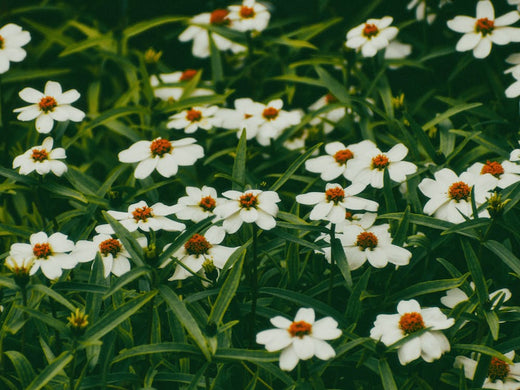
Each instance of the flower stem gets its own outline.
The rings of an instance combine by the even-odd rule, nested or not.
[[[334,253],[332,249],[333,242],[335,239],[335,228],[337,227],[333,223],[330,232],[331,251],[330,272],[329,279],[328,300],[327,299],[328,303],[330,306],[332,302],[332,294],[334,279],[334,268],[335,262]]]
[[[253,224],[253,240],[252,244],[253,248],[252,265],[252,271],[250,284],[251,286],[251,298],[252,302],[251,306],[250,339],[249,347],[252,348],[254,343],[255,334],[256,314],[257,303],[258,295],[258,272],[257,249],[257,238],[258,228],[256,224]]]

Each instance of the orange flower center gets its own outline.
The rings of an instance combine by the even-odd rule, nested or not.
[[[211,24],[222,25],[226,25],[230,24],[230,20],[227,17],[229,13],[229,11],[225,9],[215,9],[211,14],[210,18],[210,22]]]
[[[495,357],[493,357],[490,363],[488,370],[488,376],[491,381],[494,382],[497,380],[505,381],[504,380],[508,375],[510,371],[509,364]]]
[[[412,312],[410,313],[406,313],[402,315],[399,321],[399,326],[405,334],[410,334],[416,332],[425,328],[424,322],[421,314],[416,312]]]
[[[198,110],[193,109],[189,109],[186,114],[186,119],[191,122],[196,122],[201,120],[202,116],[202,112]]]
[[[197,73],[197,70],[191,69],[186,69],[181,75],[179,80],[182,81],[188,81],[192,79]]]
[[[184,246],[188,254],[198,256],[202,254],[207,254],[212,245],[207,241],[205,237],[199,234],[194,234],[185,244]]]
[[[333,103],[338,102],[338,100],[333,94],[329,93],[325,96],[326,103],[329,104]]]
[[[207,197],[203,197],[200,201],[199,206],[206,211],[213,211],[216,205],[216,201],[210,196],[205,196]]]
[[[347,211],[345,213],[345,219],[351,221],[353,220],[353,214],[351,212]]]
[[[40,100],[39,105],[40,110],[46,113],[50,111],[52,112],[54,109],[58,104],[54,97],[49,96],[45,96]]]
[[[122,246],[119,240],[111,238],[104,241],[99,244],[99,250],[103,256],[108,256],[106,255],[111,254],[115,257],[118,253],[122,251]]]
[[[471,191],[470,187],[465,183],[461,181],[453,183],[450,187],[449,186],[448,193],[449,197],[457,202],[461,200],[465,200],[467,201],[470,195]]]
[[[360,247],[363,250],[369,249],[372,250],[378,245],[378,239],[376,235],[370,232],[361,232],[357,237],[356,245]]]
[[[153,156],[157,156],[161,157],[165,154],[170,152],[173,148],[171,144],[168,140],[160,138],[158,138],[151,142],[150,147],[151,152]]]
[[[4,38],[0,35],[0,50],[3,49],[4,49],[5,42]]]
[[[488,173],[498,178],[498,177],[504,173],[504,170],[501,164],[497,162],[489,161],[489,159],[483,167],[482,166],[481,174],[485,174]]]
[[[275,108],[271,107],[268,107],[263,110],[263,114],[262,114],[265,119],[270,120],[276,119],[277,115],[278,117],[279,112],[280,111]]]
[[[353,158],[354,156],[352,152],[348,149],[343,149],[345,150],[339,150],[339,151],[335,153],[334,158],[338,164],[343,165],[349,160]]]
[[[379,34],[379,30],[377,26],[373,24],[366,23],[362,33],[365,37],[369,38],[369,39]]]
[[[325,194],[327,202],[331,202],[331,201],[337,204],[343,200],[345,196],[345,194],[344,190],[340,187],[335,187],[326,190]]]
[[[476,21],[475,28],[476,32],[479,32],[484,36],[491,33],[494,29],[494,21],[487,18],[481,18]]]
[[[38,149],[36,148],[32,150],[31,158],[35,161],[41,162],[48,159],[49,157],[49,155],[46,149]]]
[[[147,206],[142,206],[144,207],[137,208],[132,212],[133,218],[134,218],[136,222],[141,220],[142,221],[146,222],[147,218],[152,217],[153,215],[152,210],[153,209]]]
[[[380,154],[372,158],[372,169],[375,169],[382,170],[388,166],[390,162],[389,161],[388,156],[387,158],[384,154]]]
[[[38,243],[33,246],[33,252],[34,256],[40,259],[45,259],[50,255],[52,254],[51,246],[47,243]]]
[[[256,196],[251,193],[247,193],[245,194],[240,196],[239,200],[240,206],[241,208],[245,208],[249,210],[251,208],[256,208],[258,204],[258,196]]]
[[[297,321],[299,322],[294,322],[289,326],[288,331],[291,335],[292,337],[296,337],[303,338],[303,336],[311,334],[312,330],[312,325],[304,321]]]
[[[255,12],[253,8],[252,7],[242,6],[240,10],[240,16],[243,18],[252,18],[255,16]]]

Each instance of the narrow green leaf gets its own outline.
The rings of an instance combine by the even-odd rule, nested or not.
[[[129,349],[125,349],[121,350],[119,354],[111,362],[112,365],[123,360],[131,358],[138,356],[158,354],[165,353],[173,353],[183,355],[191,355],[196,356],[200,354],[199,350],[198,350],[193,346],[188,344],[168,342],[162,343],[141,345]]]
[[[384,390],[398,390],[397,386],[393,377],[392,371],[386,359],[387,358],[380,358],[378,366],[379,372]]]
[[[315,69],[319,77],[323,84],[330,92],[333,95],[341,102],[350,105],[350,95],[347,89],[338,81],[320,66],[315,66]]]
[[[4,353],[10,360],[15,369],[17,376],[17,378],[24,389],[29,385],[31,380],[35,377],[35,373],[32,366],[30,362],[24,355],[17,351],[14,350],[10,351],[5,351]]]
[[[408,287],[392,295],[389,299],[393,301],[394,300],[400,300],[407,299],[423,295],[444,291],[451,289],[456,288],[462,285],[465,281],[469,274],[464,274],[459,278],[449,279],[445,279],[421,282]]]
[[[73,357],[71,351],[64,351],[40,372],[29,385],[25,390],[38,390],[42,388],[57,375],[72,361]]]
[[[279,354],[271,352],[256,350],[249,350],[234,348],[230,348],[226,349],[218,349],[213,357],[217,360],[232,361],[243,361],[243,360],[255,363],[257,362],[261,362],[265,363],[270,362],[277,362],[279,359]]]
[[[324,86],[322,81],[313,78],[300,76],[293,74],[287,74],[283,75],[277,76],[270,78],[270,80],[298,83],[315,86],[322,87]]]
[[[239,140],[234,161],[232,172],[233,181],[232,186],[232,190],[242,190],[246,183],[246,169],[247,147],[246,130],[244,129]]]
[[[484,345],[476,344],[456,344],[451,347],[454,350],[459,350],[476,352],[491,356],[491,357],[495,357],[508,363],[512,364],[513,362],[503,354],[492,348]]]
[[[517,257],[508,249],[502,244],[494,240],[490,240],[483,243],[483,246],[488,249],[500,258],[504,264],[510,268],[514,273],[520,276],[520,259]]]
[[[59,57],[64,57],[74,53],[77,53],[88,49],[93,47],[100,46],[102,47],[112,45],[115,43],[113,38],[110,34],[110,36],[105,36],[90,38],[75,43],[66,47],[59,55]]]
[[[103,215],[114,231],[117,236],[121,241],[126,249],[129,253],[133,262],[139,266],[144,266],[145,262],[143,249],[137,241],[127,229],[105,211],[103,211]]]
[[[482,105],[482,103],[470,103],[468,104],[463,104],[452,107],[443,113],[438,115],[434,118],[422,126],[423,130],[427,130],[433,127],[439,123],[451,117],[458,113],[472,109],[478,107]]]
[[[160,26],[164,24],[173,23],[188,19],[186,17],[176,16],[163,16],[154,19],[142,21],[128,27],[123,30],[123,36],[127,39],[134,36],[142,33],[150,29]]]
[[[26,82],[30,80],[37,79],[52,79],[56,77],[71,72],[72,68],[65,69],[52,69],[30,70],[20,70],[14,69],[2,75],[2,83],[11,83],[23,81]]]
[[[271,44],[288,46],[294,48],[298,49],[307,48],[314,50],[318,50],[318,48],[314,45],[307,41],[288,38],[287,36],[281,36],[281,37],[269,39],[269,43]]]
[[[401,219],[393,237],[392,244],[395,245],[399,246],[403,246],[403,245],[407,238],[407,234],[409,226],[410,218],[410,206],[408,205],[403,215],[402,219]]]
[[[366,290],[371,273],[372,268],[368,268],[363,274],[354,287],[348,301],[347,307],[345,315],[351,323],[357,323],[358,320],[361,313],[361,294]]]
[[[102,299],[105,300],[117,291],[128,284],[142,276],[150,274],[151,271],[149,267],[145,266],[141,266],[143,267],[138,267],[131,270],[118,278],[117,280],[103,296]]]
[[[336,264],[340,270],[346,282],[349,289],[352,287],[352,279],[350,271],[350,267],[347,260],[343,247],[340,240],[338,238],[334,238],[331,242],[331,254],[334,259]]]
[[[440,162],[439,159],[441,155],[437,153],[431,142],[431,141],[425,132],[430,127],[425,127],[426,125],[421,128],[410,114],[406,113],[404,115],[406,119],[410,123],[410,127],[413,133],[417,138],[420,143],[424,148],[426,152],[431,159],[436,162]]]
[[[210,47],[210,55],[212,75],[212,80],[216,88],[217,92],[223,92],[219,89],[222,87],[221,85],[224,79],[224,73],[222,64],[222,60],[220,52],[215,43],[213,38],[213,34],[208,32],[208,35]]]
[[[46,324],[55,329],[60,333],[65,335],[65,334],[69,333],[69,330],[64,323],[50,315],[44,313],[38,310],[26,307],[19,306],[17,309],[24,312],[28,313],[32,317],[41,322]]]
[[[480,265],[480,261],[473,249],[471,245],[467,240],[461,239],[460,241],[466,260],[467,265],[472,277],[472,279],[475,285],[475,289],[482,309],[486,308],[486,303],[489,299],[489,295],[485,279]]]
[[[37,291],[43,294],[48,296],[64,306],[71,311],[75,311],[76,307],[60,294],[52,289],[41,284],[32,284],[31,286],[30,284],[28,290],[31,291],[32,290]]]

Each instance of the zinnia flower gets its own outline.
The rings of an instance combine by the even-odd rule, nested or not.
[[[10,67],[10,62],[20,62],[24,60],[26,56],[26,51],[21,47],[26,45],[31,39],[30,32],[21,30],[23,28],[13,23],[9,23],[0,28],[0,74],[7,72]]]
[[[59,160],[66,158],[65,149],[61,148],[52,149],[53,145],[53,139],[50,137],[46,137],[40,146],[35,146],[28,150],[23,154],[16,157],[13,161],[13,169],[20,168],[19,174],[26,175],[34,171],[41,175],[44,175],[50,172],[54,173],[56,176],[60,176],[68,170],[66,164]]]
[[[388,46],[389,42],[395,38],[398,33],[398,28],[389,25],[393,22],[392,16],[386,16],[381,19],[368,19],[366,22],[359,25],[349,31],[346,37],[346,46],[354,49],[361,50],[363,57],[373,57],[380,50]]]
[[[198,222],[208,217],[215,215],[214,212],[215,207],[222,202],[222,198],[217,197],[217,193],[215,189],[204,185],[201,190],[195,187],[188,186],[186,189],[187,196],[179,198],[175,213],[176,217],[182,220],[190,220],[194,222]]]
[[[241,31],[255,31],[259,32],[264,30],[267,26],[271,15],[265,6],[253,0],[243,0],[242,5],[230,5],[228,8],[230,12],[228,16],[232,22],[231,26],[234,30]]]

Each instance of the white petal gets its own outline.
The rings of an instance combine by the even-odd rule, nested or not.
[[[19,96],[25,101],[31,103],[39,103],[42,98],[44,97],[43,93],[40,92],[33,88],[27,87],[26,87],[19,92]]]
[[[284,370],[289,371],[293,370],[296,366],[299,360],[299,359],[292,345],[288,346],[290,347],[285,348],[282,352],[280,356],[279,364],[281,369]]]
[[[477,46],[473,49],[473,53],[476,58],[484,58],[488,56],[491,50],[492,46],[492,41],[487,37],[482,39],[481,40]]]
[[[36,125],[36,130],[40,133],[46,134],[50,132],[52,130],[54,122],[50,115],[46,114],[43,114],[37,117],[35,127]]]
[[[314,354],[314,343],[312,338],[308,336],[303,336],[303,338],[297,337],[293,338],[293,347],[299,359],[304,360],[310,359]]]

